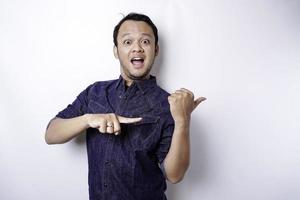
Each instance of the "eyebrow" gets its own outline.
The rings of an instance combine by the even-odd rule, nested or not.
[[[152,38],[155,37],[150,34],[146,33],[143,33],[141,34],[149,37]],[[123,38],[126,36],[132,34],[130,33],[126,33],[121,36]]]

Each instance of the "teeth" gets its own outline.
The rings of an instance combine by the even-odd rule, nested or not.
[[[134,58],[131,60],[136,60],[136,61],[140,60],[144,60],[141,58]]]

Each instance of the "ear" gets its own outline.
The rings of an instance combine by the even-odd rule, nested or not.
[[[116,59],[119,59],[118,54],[118,50],[116,46],[114,45],[113,49],[114,55]]]
[[[159,45],[157,44],[155,48],[155,56],[157,56],[159,52]]]

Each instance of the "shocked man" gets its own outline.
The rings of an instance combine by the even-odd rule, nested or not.
[[[60,144],[68,141],[86,131],[86,138],[89,172],[88,176],[90,200],[165,200],[166,180],[175,183],[181,181],[190,163],[190,152],[189,131],[191,112],[206,98],[202,97],[195,99],[191,91],[181,88],[170,95],[157,85],[155,77],[149,74],[155,59],[159,52],[158,37],[158,32],[156,27],[148,16],[136,13],[130,13],[121,20],[116,26],[113,33],[114,41],[114,56],[119,59],[121,74],[118,79],[93,83],[78,95],[74,102],[57,114],[55,118],[51,120],[45,134],[45,139],[48,144]]]

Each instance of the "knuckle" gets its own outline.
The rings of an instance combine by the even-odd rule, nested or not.
[[[99,131],[100,133],[104,133],[104,131],[100,129]]]
[[[111,119],[115,119],[116,117],[115,113],[110,113],[110,117]]]
[[[109,119],[109,120],[113,118],[112,113],[110,113],[107,115],[107,119]]]

